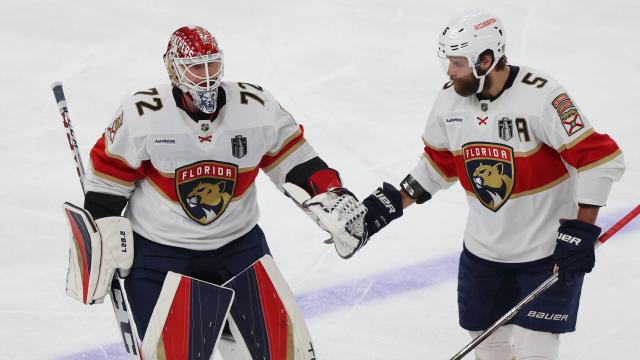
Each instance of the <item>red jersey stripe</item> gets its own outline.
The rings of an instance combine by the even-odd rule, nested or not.
[[[568,146],[560,151],[560,154],[565,161],[580,171],[589,169],[607,161],[618,155],[621,151],[615,141],[606,134],[600,134],[596,132],[591,132],[590,134],[571,146]],[[595,163],[597,165],[589,166]]]
[[[302,125],[299,125],[299,131],[295,132],[290,138],[286,140],[282,148],[276,152],[272,153],[268,153],[263,156],[259,165],[259,167],[265,169],[263,170],[268,171],[276,166],[289,155],[298,147],[304,143],[304,129]]]
[[[162,195],[166,198],[174,202],[178,202],[178,199],[175,187],[175,179],[174,174],[163,173],[156,169],[150,161],[145,161],[143,164],[144,171],[152,186]],[[258,166],[253,168],[238,169],[238,176],[235,187],[235,192],[232,199],[239,198],[252,186],[259,171]]]
[[[424,147],[425,157],[434,169],[448,182],[455,181],[458,176],[460,169],[456,166],[456,162],[453,153],[447,150],[437,149],[427,145]]]
[[[543,191],[560,183],[568,178],[568,171],[562,161],[560,156],[555,150],[548,146],[543,144],[535,150],[531,152],[521,153],[515,153],[515,179],[511,197],[515,197],[528,195]],[[459,172],[467,173],[462,155],[455,155],[456,165]],[[464,176],[459,178],[462,187],[469,192],[474,193],[468,176]]]
[[[98,175],[102,175],[116,182],[126,186],[131,186],[136,181],[144,178],[144,171],[142,167],[136,169],[126,162],[124,158],[110,153],[106,147],[105,134],[103,133],[90,152],[90,157],[93,171]]]

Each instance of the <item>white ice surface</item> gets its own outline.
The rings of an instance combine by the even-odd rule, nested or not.
[[[63,201],[81,202],[82,198],[62,126],[49,86],[52,81],[62,80],[84,158],[110,119],[123,95],[167,80],[161,57],[170,32],[185,24],[200,24],[216,34],[225,52],[225,79],[258,83],[269,89],[306,129],[307,138],[333,167],[339,169],[346,185],[363,197],[385,180],[397,184],[421,154],[420,136],[433,99],[445,79],[436,55],[436,36],[451,15],[479,5],[500,15],[507,31],[507,53],[511,63],[537,67],[559,78],[600,132],[612,134],[625,152],[628,169],[623,181],[615,186],[601,218],[611,219],[638,204],[639,164],[640,48],[638,44],[640,3],[632,1],[475,1],[378,0],[272,1],[66,0],[0,1],[0,107],[3,118],[0,124],[0,215],[0,359],[51,359],[107,346],[120,341],[110,305],[83,307],[64,295],[68,235],[61,208]],[[411,265],[453,255],[461,249],[461,235],[467,211],[464,195],[459,186],[441,194],[424,206],[409,208],[403,219],[386,229],[350,261],[339,259],[332,248],[321,243],[325,236],[262,175],[257,179],[262,213],[261,221],[277,263],[296,294],[304,294]],[[308,321],[320,359],[449,359],[469,338],[457,325],[455,280],[315,316]],[[630,230],[618,235],[599,251],[596,269],[585,283],[577,332],[562,337],[561,359],[637,359],[640,317],[637,298],[640,293],[639,232]]]

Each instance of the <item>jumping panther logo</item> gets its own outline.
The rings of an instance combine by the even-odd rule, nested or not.
[[[224,192],[226,184],[223,180],[214,184],[200,182],[187,196],[187,203],[192,208],[199,207],[206,214],[197,220],[201,223],[208,223],[214,220],[218,215],[217,213],[224,209],[229,202],[232,196],[228,193]]]
[[[511,194],[514,187],[515,172],[514,170],[515,166],[512,147],[500,144],[484,143],[465,144],[462,151],[471,189],[483,206],[484,206],[495,212],[506,202]]]

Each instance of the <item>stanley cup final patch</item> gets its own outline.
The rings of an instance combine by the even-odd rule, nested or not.
[[[502,140],[506,141],[510,140],[513,136],[513,124],[512,119],[511,119],[507,117],[502,117],[498,122],[498,130],[499,136]]]
[[[506,145],[491,143],[469,143],[462,146],[462,152],[466,171],[472,188],[475,195],[482,205],[495,212],[497,212],[506,202],[510,196],[514,187],[515,179],[515,168],[514,153],[512,148]]]
[[[566,93],[562,93],[552,100],[552,105],[556,110],[560,120],[568,136],[570,136],[578,132],[584,128],[584,124],[578,111],[572,101]]]
[[[247,138],[241,135],[236,135],[235,137],[231,138],[232,154],[234,157],[239,159],[247,155]]]
[[[234,164],[211,161],[202,161],[178,168],[175,173],[176,189],[176,194],[183,209],[190,218],[202,225],[208,225],[217,219],[225,210],[233,197],[236,186],[238,173],[238,167]]]

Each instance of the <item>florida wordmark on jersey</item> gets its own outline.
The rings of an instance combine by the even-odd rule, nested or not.
[[[552,255],[559,218],[576,218],[579,203],[605,205],[613,182],[619,179],[624,171],[624,162],[622,154],[616,143],[607,135],[597,133],[564,88],[548,75],[530,68],[511,66],[509,78],[502,93],[492,100],[480,100],[477,96],[463,97],[456,94],[450,83],[446,84],[434,104],[423,135],[425,145],[423,158],[410,173],[431,195],[459,181],[466,192],[470,209],[464,236],[464,244],[473,254],[488,260],[502,262],[526,262]]]
[[[254,182],[259,170],[263,170],[278,187],[284,183],[287,172],[296,165],[315,157],[316,153],[303,137],[303,128],[297,124],[289,113],[281,107],[274,97],[260,86],[243,83],[222,82],[221,88],[227,100],[214,121],[206,120],[195,121],[176,105],[170,85],[162,85],[125,97],[114,119],[91,151],[90,168],[86,180],[86,190],[123,196],[130,198],[125,215],[130,218],[133,230],[148,239],[162,244],[197,250],[216,249],[245,234],[257,223],[259,215]]]

